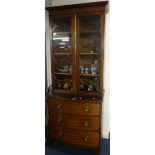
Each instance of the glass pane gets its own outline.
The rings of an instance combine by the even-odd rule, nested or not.
[[[53,21],[53,33],[52,37],[53,51],[53,57],[52,57],[54,64],[54,75],[55,85],[55,89],[57,89],[65,91],[72,90],[72,62],[71,37],[71,18],[69,17],[64,17],[62,18],[55,18]]]
[[[101,26],[101,20],[99,15],[94,15],[90,16],[79,16],[79,36],[80,36],[79,40],[80,44],[79,51],[79,72],[80,78],[79,89],[80,91],[91,92],[97,92],[99,91],[100,79],[100,61],[101,41],[101,32],[100,34]]]
[[[58,18],[53,20],[53,47],[54,53],[64,53],[68,52],[67,53],[71,52],[71,19],[69,18]]]
[[[100,52],[100,41],[101,39],[100,34],[101,24],[100,20],[101,22],[100,16],[99,16],[93,15],[95,16],[80,16],[79,30],[80,32],[80,52],[83,53],[96,53]]]

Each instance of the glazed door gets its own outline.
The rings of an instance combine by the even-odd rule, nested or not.
[[[52,77],[53,89],[52,89],[54,94],[59,96],[63,96],[68,97],[65,95],[71,96],[73,95],[74,97],[75,89],[75,80],[74,82],[75,76],[74,72],[75,64],[75,55],[74,38],[74,16],[53,16],[51,22],[52,20],[51,27],[52,33],[51,37],[52,45],[51,51],[52,73]]]
[[[103,40],[102,33],[102,16],[101,14],[91,15],[79,15],[81,14],[77,15],[77,49],[78,57],[77,55],[78,69],[78,76],[77,85],[78,93],[79,97],[83,98],[84,97],[96,98],[101,96],[102,91],[103,87],[102,85],[103,63],[103,55],[102,44]]]

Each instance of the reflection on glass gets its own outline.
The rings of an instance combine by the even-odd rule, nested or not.
[[[61,19],[56,19],[52,22],[54,22],[53,27],[53,38],[54,52],[57,53],[62,53],[71,52],[71,22],[70,18],[59,18]]]
[[[53,40],[59,40],[63,42],[71,40],[70,39],[69,34],[68,33],[60,32],[54,32],[53,35]]]

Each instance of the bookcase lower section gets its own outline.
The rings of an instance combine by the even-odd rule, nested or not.
[[[58,141],[70,146],[81,148],[91,148],[96,150],[96,155],[100,155],[101,135],[101,118],[102,100],[81,100],[75,99],[77,100],[67,99],[57,98],[53,97],[49,97],[48,103],[49,111],[49,115],[50,121],[49,119],[50,129],[50,136],[52,141]]]

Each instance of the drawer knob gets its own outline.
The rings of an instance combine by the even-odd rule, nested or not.
[[[84,124],[84,127],[88,127],[89,122],[87,120]]]
[[[58,134],[58,135],[60,138],[63,134],[64,133],[60,131]]]
[[[86,106],[84,111],[87,112],[89,112],[89,108],[90,110],[89,106]]]
[[[86,143],[88,141],[88,137],[84,137],[83,141],[84,140]]]
[[[62,117],[60,116],[57,120],[58,124],[59,123],[62,121]]]
[[[62,107],[61,103],[60,105],[59,103],[57,106],[57,109],[61,109]]]

